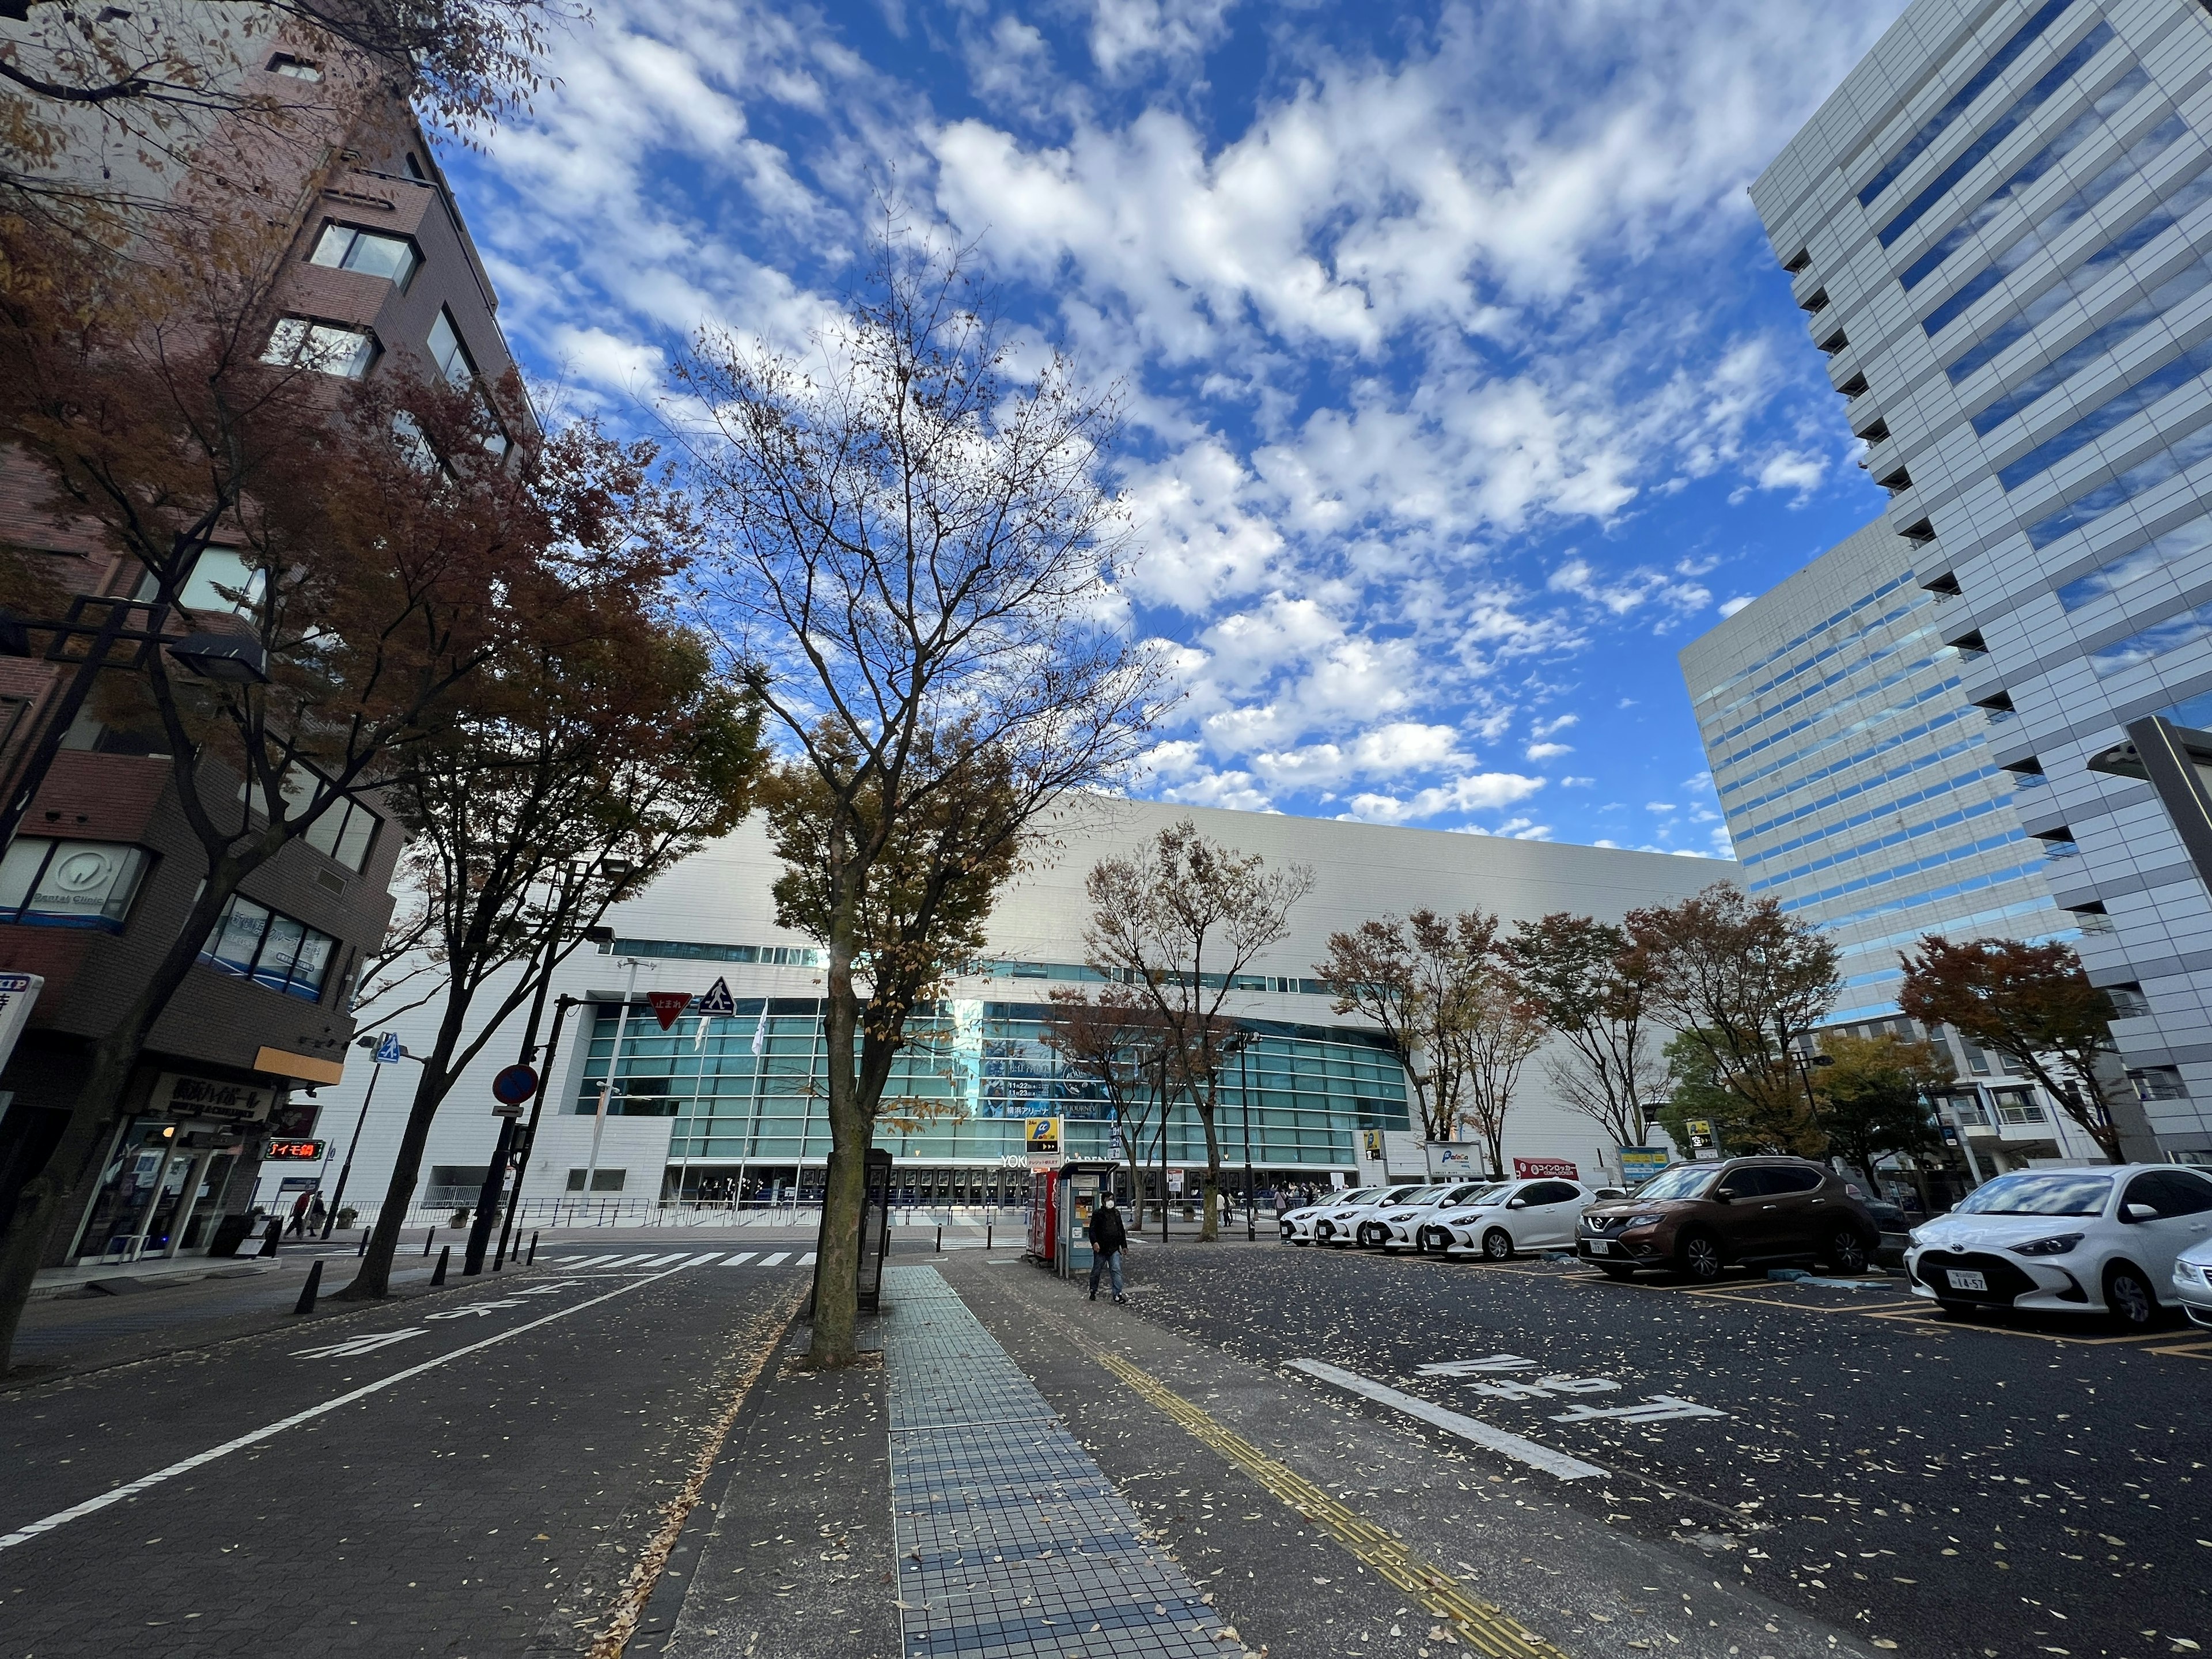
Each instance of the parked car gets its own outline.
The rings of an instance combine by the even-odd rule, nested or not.
[[[1597,1199],[1595,1192],[1579,1182],[1553,1177],[1506,1182],[1481,1191],[1462,1208],[1449,1209],[1427,1227],[1425,1247],[1446,1255],[1455,1249],[1479,1250],[1487,1260],[1506,1261],[1522,1249],[1572,1247],[1578,1216]]]
[[[1279,1233],[1284,1241],[1303,1247],[1316,1243],[1316,1226],[1320,1218],[1334,1211],[1349,1206],[1361,1204],[1379,1194],[1384,1189],[1369,1188],[1333,1192],[1322,1202],[1286,1211],[1279,1218]]]
[[[1819,1164],[1784,1156],[1673,1164],[1641,1185],[1630,1198],[1593,1206],[1583,1217],[1576,1239],[1577,1254],[1616,1279],[1627,1279],[1641,1269],[1666,1268],[1692,1279],[1711,1282],[1730,1264],[1755,1266],[1817,1261],[1838,1273],[1862,1273],[1876,1245],[1879,1228],[1843,1176]]]
[[[1447,1206],[1462,1206],[1479,1201],[1479,1196],[1492,1189],[1496,1183],[1476,1182],[1431,1187],[1407,1198],[1402,1206],[1385,1211],[1379,1218],[1377,1242],[1386,1252],[1410,1249],[1419,1254],[1426,1251],[1425,1236],[1432,1224]]]
[[[1916,1229],[1907,1265],[1913,1291],[1959,1315],[1989,1307],[2106,1314],[2125,1328],[2145,1329],[2156,1322],[2161,1307],[2158,1289],[2172,1285],[2179,1257],[2212,1240],[2212,1178],[2183,1165],[2135,1164],[2115,1167],[2023,1170],[1996,1176],[1972,1191],[1951,1212]]]
[[[2184,1250],[2177,1260],[2172,1280],[2174,1295],[2188,1317],[2197,1324],[2212,1328],[2212,1239]]]
[[[1368,1246],[1373,1243],[1369,1230],[1377,1223],[1381,1211],[1401,1206],[1408,1196],[1422,1189],[1424,1183],[1406,1183],[1378,1189],[1370,1189],[1364,1195],[1328,1209],[1315,1223],[1315,1237],[1318,1243],[1342,1248]]]

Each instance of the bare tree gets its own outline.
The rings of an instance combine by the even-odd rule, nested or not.
[[[1018,382],[997,324],[973,304],[959,258],[932,260],[887,232],[871,286],[840,325],[818,337],[814,366],[719,335],[703,336],[679,374],[681,389],[705,415],[690,441],[721,539],[700,592],[700,610],[817,788],[803,795],[812,828],[787,817],[779,846],[800,902],[785,909],[826,947],[827,1104],[832,1134],[810,1355],[820,1365],[853,1361],[862,1179],[890,1056],[861,1056],[863,1040],[895,1048],[902,1037],[907,986],[934,971],[943,899],[968,871],[1019,860],[1034,821],[1063,797],[1116,776],[1139,753],[1161,682],[1158,658],[1118,633],[1110,620],[1126,519],[1097,474],[1117,423],[1113,403],[1079,388],[1060,355]],[[878,866],[895,848],[939,845],[958,849],[900,899],[900,941],[911,960],[860,989],[870,893],[884,894]],[[991,814],[963,825],[945,808],[988,777]]]
[[[1562,911],[1533,921],[1517,921],[1504,951],[1524,993],[1536,1002],[1549,1029],[1565,1041],[1571,1053],[1547,1057],[1547,1073],[1565,1103],[1601,1125],[1616,1146],[1638,1146],[1646,1133],[1644,1105],[1664,1098],[1667,1073],[1663,1059],[1654,1051],[1647,1009],[1650,990],[1647,960],[1633,953],[1621,928]]]
[[[1129,1171],[1133,1206],[1133,1229],[1142,1231],[1146,1210],[1143,1149],[1152,1108],[1150,1079],[1155,1075],[1164,1042],[1164,1028],[1145,996],[1127,987],[1109,982],[1094,994],[1076,987],[1055,988],[1049,995],[1054,1012],[1043,1031],[1043,1041],[1054,1049],[1063,1073],[1097,1088],[1109,1107]]]
[[[1633,910],[1624,920],[1633,970],[1645,980],[1645,1006],[1710,1064],[1715,1083],[1743,1102],[1743,1132],[1753,1145],[1818,1157],[1826,1148],[1790,1050],[1825,1018],[1841,987],[1835,943],[1768,898],[1753,900],[1731,884],[1717,883],[1677,904]]]
[[[1085,878],[1093,915],[1085,933],[1087,962],[1140,993],[1160,1023],[1169,1048],[1171,1089],[1188,1097],[1205,1130],[1207,1153],[1203,1240],[1218,1234],[1221,1149],[1216,1113],[1223,1073],[1248,1035],[1221,1012],[1246,970],[1261,952],[1287,937],[1290,910],[1316,885],[1311,866],[1298,865],[1268,872],[1263,859],[1207,842],[1188,819],[1158,832],[1151,846],[1122,858],[1102,860]]]
[[[1486,1149],[1492,1174],[1504,1175],[1502,1147],[1506,1121],[1526,1062],[1543,1043],[1547,1032],[1540,1006],[1496,961],[1482,961],[1455,991],[1451,1019],[1443,1032],[1440,1070],[1449,1068],[1463,1091],[1458,1108],[1458,1121],[1476,1132]]]

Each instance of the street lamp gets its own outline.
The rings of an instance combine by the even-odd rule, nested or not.
[[[326,1216],[322,1237],[327,1241],[331,1236],[358,1145],[383,1067],[382,1063],[373,1063],[371,1079]],[[378,1047],[379,1038],[363,1035],[356,1040],[356,1047],[373,1051]],[[398,1051],[400,1059],[415,1060],[418,1065],[427,1063],[422,1057],[413,1055],[402,1046]]]

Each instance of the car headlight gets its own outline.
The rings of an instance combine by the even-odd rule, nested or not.
[[[1446,1218],[1446,1224],[1451,1225],[1462,1225],[1470,1224],[1479,1218],[1477,1215],[1470,1213],[1454,1216]]]
[[[2007,1247],[2012,1253],[2033,1257],[2058,1255],[2071,1252],[2086,1236],[2079,1231],[2051,1237]]]
[[[1401,1223],[1413,1218],[1414,1212],[1401,1212],[1386,1218],[1392,1223]]]
[[[1646,1213],[1631,1216],[1624,1224],[1626,1228],[1630,1228],[1656,1224],[1664,1218],[1661,1213]]]

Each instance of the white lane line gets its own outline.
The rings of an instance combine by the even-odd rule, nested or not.
[[[85,1516],[221,1458],[439,1367],[653,1283],[668,1274],[665,1273],[633,1280],[600,1295],[421,1363],[261,1427],[0,1536],[0,1551],[27,1543],[76,1519]]]
[[[813,1252],[808,1252],[799,1257],[798,1261],[794,1265],[802,1267],[814,1265],[817,1260],[817,1254]]]
[[[637,1264],[646,1267],[656,1267],[668,1266],[684,1260],[690,1252],[684,1250],[679,1250],[670,1254],[660,1255]]]
[[[745,1251],[732,1255],[722,1265],[728,1267],[742,1266],[751,1261],[757,1253],[753,1251]]]
[[[780,1265],[787,1260],[791,1253],[787,1251],[774,1254],[764,1258],[760,1263],[761,1267],[767,1267]]]
[[[1314,1358],[1293,1358],[1287,1362],[1291,1367],[1445,1430],[1499,1454],[1565,1480],[1605,1476],[1606,1470],[1533,1441],[1374,1382],[1358,1374]]]
[[[722,1252],[717,1250],[704,1253],[690,1258],[680,1264],[684,1268],[710,1264],[717,1261]]]

